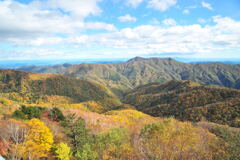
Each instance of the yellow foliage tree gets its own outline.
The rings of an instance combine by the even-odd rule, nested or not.
[[[27,124],[29,128],[28,135],[27,133],[26,139],[22,145],[23,145],[22,150],[24,157],[30,160],[34,159],[35,160],[36,160],[43,157],[47,157],[47,155],[51,148],[53,143],[53,136],[49,128],[41,121],[37,119],[31,119]]]
[[[55,156],[58,160],[69,160],[70,158],[70,147],[68,147],[68,145],[62,142],[60,143],[59,143],[54,146],[54,150]]]
[[[142,147],[144,151],[146,156],[150,159],[173,160],[177,160],[181,159],[188,160],[196,159],[201,160],[212,160],[214,155],[213,150],[216,146],[214,144],[217,140],[214,135],[212,135],[206,131],[200,128],[192,126],[189,122],[179,122],[171,118],[157,123],[149,124],[145,126],[141,133],[142,143]]]

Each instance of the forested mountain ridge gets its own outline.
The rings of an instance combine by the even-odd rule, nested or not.
[[[104,64],[95,64],[85,63],[77,65],[70,65],[66,67],[56,67],[61,69],[55,72],[57,73],[61,73],[68,76],[75,77],[78,79],[87,79],[96,81],[104,84],[112,88],[116,93],[126,91],[134,88],[138,86],[154,82],[158,82],[163,83],[172,80],[189,80],[205,84],[211,84],[223,86],[231,88],[240,89],[240,65],[231,65],[220,63],[195,63],[189,64],[176,61],[170,58],[146,58],[136,57],[124,63]],[[50,73],[54,72],[53,67],[27,67],[23,68],[19,68],[19,70],[34,72],[39,72]]]
[[[118,98],[112,93],[110,89],[98,83],[85,80],[78,80],[74,78],[69,77],[56,74],[48,74],[30,73],[13,70],[0,70],[0,91],[3,96],[12,97],[9,99],[14,99],[16,93],[23,98],[28,99],[29,103],[35,103],[45,95],[55,96],[59,96],[68,97],[72,103],[77,103],[91,101],[99,101],[103,102],[106,106],[110,105],[114,105],[114,102],[119,103]]]
[[[240,91],[238,90],[214,86],[202,85],[198,83],[189,81],[171,81],[163,84],[155,83],[149,84],[142,86],[136,88],[125,95],[123,101],[125,103],[131,104],[141,111],[154,116],[165,117],[173,116],[178,119],[183,121],[187,120],[192,121],[197,121],[206,120],[222,124],[226,124],[237,127],[240,127]]]

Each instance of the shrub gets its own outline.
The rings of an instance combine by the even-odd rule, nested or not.
[[[23,119],[23,120],[27,119],[26,115],[20,110],[16,110],[13,114],[12,116],[15,118],[19,119]]]
[[[54,121],[59,121],[57,122],[65,120],[65,118],[61,110],[55,107],[52,109],[51,109],[48,115],[50,119]]]
[[[69,160],[70,158],[70,147],[68,147],[68,145],[62,142],[61,143],[55,144],[53,148],[54,154],[57,159],[58,160]]]
[[[37,118],[40,119],[41,117],[41,115],[44,110],[43,108],[39,107],[26,107],[24,104],[20,109],[15,111],[12,115],[14,117],[20,119],[24,119],[24,120],[28,119],[29,120],[33,118]]]

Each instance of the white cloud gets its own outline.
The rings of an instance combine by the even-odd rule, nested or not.
[[[97,4],[97,3],[101,1],[102,0],[48,0],[46,4],[43,4],[48,6],[49,7],[55,9],[55,8],[59,8],[66,12],[70,12],[69,13],[78,17],[83,18],[91,14],[93,15],[97,15],[97,14],[101,13],[101,10]]]
[[[117,52],[124,52],[127,56],[137,54],[165,53],[182,53],[182,55],[189,55],[195,54],[208,57],[212,54],[216,56],[215,52],[220,52],[224,50],[230,50],[234,48],[239,48],[240,44],[240,39],[238,35],[240,35],[239,26],[240,28],[240,22],[230,19],[232,18],[216,16],[212,18],[216,25],[208,26],[201,26],[197,24],[185,26],[176,25],[167,27],[156,26],[150,25],[144,25],[133,28],[127,28],[111,33],[87,36],[87,35],[79,37],[81,46],[85,44],[94,46],[96,45],[105,46],[105,48],[111,48],[120,57],[125,56]],[[75,41],[79,38],[75,37],[72,41]],[[166,22],[171,22],[172,20],[167,19]],[[168,24],[175,24],[173,23],[165,23]]]
[[[177,1],[178,0],[149,0],[148,5],[149,8],[151,8],[162,11],[166,11],[167,10],[171,7],[175,5],[176,5]]]
[[[144,0],[127,0],[127,4],[135,8],[139,6]]]
[[[53,49],[37,48],[32,48],[32,49],[25,51],[21,54],[23,54],[22,56],[27,59],[27,57],[31,58],[32,54],[34,54],[38,57],[42,57],[55,56],[63,56],[64,54],[64,52],[58,51]]]
[[[134,22],[138,20],[134,17],[128,14],[126,14],[126,15],[118,17],[118,20],[121,22]]]
[[[190,14],[190,10],[196,9],[198,7],[194,5],[190,6],[185,7],[183,11],[181,12],[184,14]]]
[[[23,4],[10,0],[0,1],[0,42],[6,42],[13,45],[18,45],[21,47],[31,48],[24,51],[14,52],[14,46],[12,53],[7,51],[1,51],[5,48],[0,47],[0,58],[11,56],[25,57],[47,57],[49,54],[56,57],[64,55],[65,57],[74,56],[81,54],[87,56],[93,56],[111,55],[120,57],[141,54],[164,53],[180,53],[187,55],[195,53],[202,56],[207,56],[217,52],[236,49],[240,50],[240,22],[228,17],[214,16],[212,20],[214,24],[202,26],[197,24],[181,26],[175,20],[170,18],[160,21],[153,19],[151,23],[155,25],[142,25],[131,28],[116,29],[114,25],[101,22],[86,22],[84,18],[90,15],[97,15],[101,13],[101,9],[97,6],[98,0],[94,0],[84,1],[89,4],[82,11],[78,11],[76,7],[72,6],[67,0],[63,1],[47,0],[47,3],[41,1],[37,1],[27,4]],[[149,7],[154,7],[150,5],[156,4],[155,9],[162,11],[166,10],[177,3],[177,1],[149,0]],[[96,30],[105,30],[109,32],[92,33],[88,35],[81,32],[89,29]],[[121,18],[122,21],[136,21],[137,19],[129,15],[126,15]],[[197,20],[201,23],[210,20],[199,19]],[[83,0],[79,0],[74,6],[80,5]],[[64,14],[56,8],[60,8],[65,12],[69,14]],[[85,50],[77,50],[82,47],[86,47]],[[84,54],[89,50],[91,55]],[[75,52],[71,52],[73,48],[77,48]]]
[[[115,31],[116,29],[114,25],[112,24],[108,24],[101,22],[85,22],[84,24],[84,28],[87,29],[100,30]]]
[[[69,4],[73,1],[64,0],[54,1],[55,0],[50,0],[45,3],[44,1],[35,2],[35,1],[29,4],[22,4],[18,2],[11,0],[0,1],[0,39],[6,38],[22,37],[26,37],[28,36],[33,37],[41,35],[42,36],[51,34],[62,33],[67,33],[69,34],[83,31],[84,30],[89,29],[104,30],[111,31],[115,30],[114,25],[100,22],[84,22],[83,18],[90,14],[96,14],[100,12],[96,4],[100,0],[91,0],[87,1],[81,0],[75,1],[79,3],[77,3]],[[62,7],[63,10],[72,14],[64,14],[59,11],[54,9],[50,9],[44,5],[52,7]],[[86,2],[82,6],[80,5],[84,2]],[[61,5],[65,4],[65,7],[61,6]],[[74,9],[73,4],[76,6]],[[56,3],[56,6],[52,5]]]
[[[236,28],[240,28],[240,22],[237,22],[232,19],[228,17],[215,16],[214,15],[213,20],[217,25],[215,25],[212,29],[215,34],[214,33],[213,43],[218,44],[216,45],[227,46],[235,47],[239,48],[240,44],[240,39],[239,34],[240,36],[240,30]]]
[[[164,11],[168,10],[169,8],[175,5],[176,5],[177,1],[178,0],[126,0],[127,4],[135,8],[139,6],[139,5],[145,1],[147,2],[147,6],[148,8],[152,8],[157,10]]]
[[[38,46],[49,44],[59,44],[67,46],[67,48],[75,48],[88,47],[89,53],[91,50],[91,55],[87,54],[85,50],[72,53],[66,53],[60,50],[54,51],[50,49],[41,50],[38,54],[44,56],[45,53],[57,56],[57,54],[65,53],[64,56],[76,56],[84,51],[86,57],[96,55],[101,57],[106,53],[111,53],[115,57],[133,56],[138,54],[145,55],[156,53],[177,53],[181,53],[181,56],[202,56],[202,58],[211,56],[216,57],[216,52],[222,52],[237,48],[239,49],[240,43],[239,34],[240,36],[240,22],[227,17],[216,16],[212,18],[215,24],[211,26],[207,25],[203,26],[196,24],[184,26],[177,25],[173,19],[166,19],[161,23],[167,25],[164,27],[158,24],[157,26],[151,25],[143,25],[133,28],[125,28],[120,30],[116,30],[112,32],[88,35],[69,35],[69,37],[62,38],[50,37],[44,37],[24,40],[22,39],[12,40],[11,43],[22,44],[26,44]],[[33,52],[28,51],[28,56],[32,55],[36,56],[37,54]],[[98,49],[94,49],[95,47],[104,48],[104,50]],[[120,53],[125,53],[124,55]]]
[[[163,20],[163,24],[167,26],[175,26],[177,24],[175,20],[170,18],[168,19]]]
[[[203,8],[206,8],[210,10],[214,10],[213,9],[210,3],[209,3],[202,1],[202,3],[201,3]]]
[[[9,60],[22,60],[37,59],[56,59],[56,57],[61,58],[65,58],[62,56],[67,55],[64,52],[53,49],[46,48],[34,47],[27,50],[15,50],[11,51],[1,50],[1,47],[0,50],[0,57]]]
[[[35,37],[19,38],[10,38],[6,39],[6,43],[7,42],[19,45],[36,46],[50,45],[54,45],[62,43],[64,39],[59,37],[53,37],[43,36],[41,37]]]
[[[189,14],[191,12],[187,9],[184,9],[183,12],[183,14]]]

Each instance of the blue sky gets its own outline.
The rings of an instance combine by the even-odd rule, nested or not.
[[[137,56],[152,57],[152,56],[204,59],[240,59],[240,0],[37,0],[0,0],[0,60],[43,59],[67,59],[96,58],[129,58]]]

